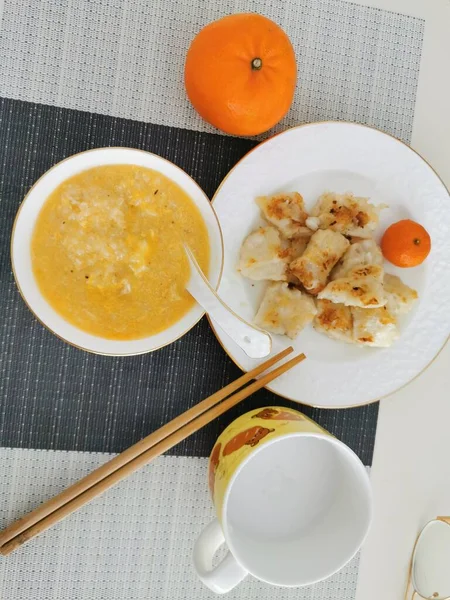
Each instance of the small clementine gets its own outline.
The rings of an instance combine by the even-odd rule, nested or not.
[[[256,14],[234,14],[211,23],[202,29],[193,40],[187,54],[185,66],[185,84],[188,96],[197,112],[208,122],[226,133],[244,136],[257,135],[273,127],[287,112],[292,102],[295,89],[297,72],[294,50],[285,32],[275,23],[266,17]]]
[[[384,257],[396,266],[403,267],[413,267],[419,265],[425,260],[429,253],[431,248],[431,240],[429,235],[423,226],[411,220],[407,219],[395,223],[386,229],[381,241],[381,247]]]

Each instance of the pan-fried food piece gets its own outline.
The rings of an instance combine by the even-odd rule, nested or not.
[[[351,244],[346,252],[334,268],[330,276],[331,280],[338,279],[346,276],[350,270],[360,266],[375,265],[383,266],[383,259],[381,250],[374,240],[368,239]]]
[[[399,277],[386,273],[384,276],[384,289],[387,299],[387,308],[393,315],[409,313],[418,297],[417,291],[404,284]]]
[[[301,283],[309,293],[316,294],[322,290],[326,284],[328,276],[333,268],[349,246],[349,242],[342,234],[329,230],[319,230],[313,234],[306,249],[301,257],[293,261],[290,265],[290,270],[293,275],[298,278]]]
[[[273,333],[277,334],[286,335],[293,340],[298,334],[308,323],[312,321],[316,313],[316,309],[314,301],[311,297],[294,288],[290,288],[287,283],[275,282],[269,285],[264,296],[261,304],[254,320],[255,324]]]
[[[387,301],[382,284],[383,278],[383,267],[376,265],[368,265],[350,270],[346,277],[340,278],[330,282],[319,294],[317,298],[329,300],[335,303],[342,303],[348,306],[355,306],[363,308],[377,308],[385,305]]]
[[[353,318],[353,336],[356,343],[363,345],[378,347],[389,347],[399,338],[399,332],[396,323],[395,317],[391,314],[387,307],[368,309],[353,307],[351,310]]]
[[[314,319],[313,324],[314,328],[318,331],[325,334],[331,338],[349,343],[353,343],[353,318],[351,312],[351,308],[342,304],[337,304],[333,303],[328,300],[318,300],[316,303],[317,313]]]
[[[379,221],[379,212],[387,205],[372,205],[367,198],[357,197],[350,193],[338,194],[327,192],[320,197],[310,216],[306,213],[302,196],[295,192],[257,198],[256,202],[268,224],[249,235],[242,245],[238,267],[243,276],[256,280],[270,280],[254,322],[272,333],[294,337],[312,320],[315,329],[333,339],[362,346],[389,347],[399,336],[396,316],[409,312],[418,296],[417,292],[403,283],[399,277],[384,273],[382,250],[372,237]]]
[[[380,205],[376,206],[369,203],[367,198],[354,196],[350,192],[342,195],[329,192],[325,192],[318,200],[317,203],[311,212],[311,216],[306,221],[306,225],[314,231],[318,229],[331,229],[347,236],[355,236],[361,238],[371,238],[379,222],[379,213],[381,209],[386,207],[386,205]]]
[[[280,235],[277,229],[268,225],[267,227],[261,227],[247,236],[242,245],[237,270],[245,277],[255,280],[286,280],[287,262],[289,258],[287,250],[287,242],[281,239]]]
[[[298,192],[279,194],[271,196],[265,196],[259,197],[255,200],[262,212],[265,219],[278,228],[285,238],[291,238],[309,234],[310,232],[308,228],[305,224],[308,215],[305,210],[303,198]]]
[[[288,252],[289,256],[289,260],[292,261],[298,258],[303,255],[307,247],[311,237],[311,235],[307,236],[303,236],[289,240]]]
[[[310,237],[304,236],[290,240],[289,239],[288,257],[289,255],[288,263],[290,263],[301,256],[302,256],[309,242]],[[300,283],[297,277],[293,274],[288,265],[287,272],[287,281],[299,287]]]

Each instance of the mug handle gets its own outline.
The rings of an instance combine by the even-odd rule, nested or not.
[[[215,593],[222,594],[228,592],[235,587],[245,578],[248,573],[243,567],[241,567],[229,550],[224,559],[213,569],[212,562],[215,553],[225,540],[221,527],[217,519],[214,519],[201,533],[195,544],[193,554],[193,559],[194,567],[200,580]]]

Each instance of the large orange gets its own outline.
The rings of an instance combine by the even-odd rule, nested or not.
[[[292,102],[296,83],[296,64],[294,51],[288,37],[278,25],[269,19],[257,14],[235,14],[211,23],[201,30],[192,42],[187,54],[185,68],[185,84],[188,96],[194,107],[205,120],[226,133],[244,136],[252,136],[270,129],[286,114]]]

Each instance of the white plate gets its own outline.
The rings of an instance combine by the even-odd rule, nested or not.
[[[31,261],[30,242],[37,216],[51,192],[65,180],[79,172],[96,166],[116,164],[132,164],[156,170],[177,183],[192,199],[200,211],[207,227],[210,241],[210,251],[209,280],[212,286],[216,288],[220,279],[223,261],[223,244],[219,223],[207,197],[195,181],[181,169],[169,161],[149,152],[126,148],[100,148],[80,153],[68,158],[54,166],[39,179],[27,194],[18,211],[12,233],[11,247],[12,265],[16,282],[25,301],[37,318],[55,334],[65,341],[79,348],[96,353],[119,356],[139,354],[156,350],[178,339],[193,327],[204,314],[204,310],[197,303],[178,321],[160,333],[137,340],[121,341],[106,339],[85,332],[69,323],[53,309],[42,295],[33,274]]]
[[[318,196],[326,190],[342,193],[348,191],[371,198],[374,204],[387,203],[390,209],[382,211],[381,222],[377,232],[378,239],[389,224],[404,218],[416,220],[428,230],[432,239],[432,251],[422,266],[410,269],[399,269],[386,262],[386,272],[400,275],[403,281],[419,291],[419,299],[414,310],[400,323],[401,335],[399,340],[389,349],[361,348],[332,340],[308,326],[293,343],[295,350],[305,352],[308,360],[276,380],[268,387],[274,392],[289,399],[308,405],[331,408],[363,405],[386,396],[409,382],[429,364],[446,342],[450,326],[450,196],[443,183],[429,165],[409,147],[392,137],[372,128],[354,124],[330,122],[305,125],[289,130],[261,144],[243,158],[225,178],[215,195],[213,204],[220,221],[225,243],[224,271],[218,294],[240,315],[249,321],[253,318],[266,284],[247,280],[235,271],[242,240],[262,222],[254,197],[280,192],[298,191],[304,196],[307,208],[311,208]],[[230,357],[244,370],[250,370],[255,364],[219,329],[215,328],[216,335]],[[273,336],[273,354],[292,343],[286,336]]]

